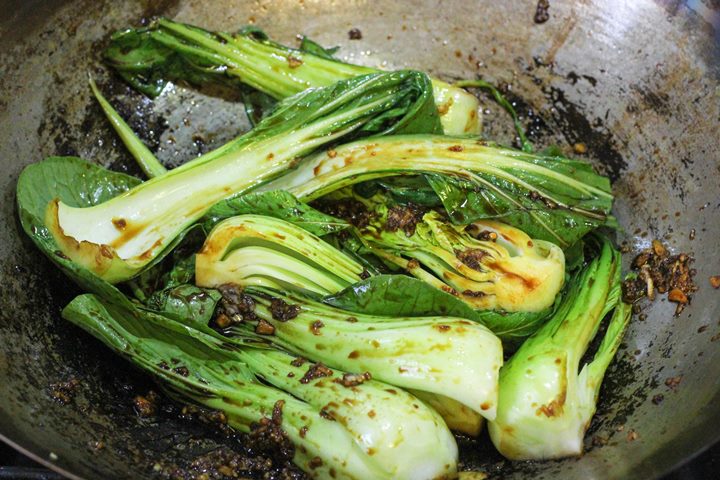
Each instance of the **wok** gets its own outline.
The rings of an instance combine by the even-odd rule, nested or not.
[[[230,30],[254,22],[280,41],[293,43],[296,34],[303,33],[327,45],[342,45],[340,56],[351,61],[390,67],[418,67],[445,78],[484,78],[511,85],[510,95],[525,116],[532,115],[537,144],[587,145],[586,156],[611,175],[617,196],[616,213],[623,228],[618,237],[636,251],[647,246],[652,238],[662,238],[675,251],[692,252],[700,288],[688,309],[674,318],[674,304],[659,300],[646,310],[647,320],[634,320],[603,387],[598,413],[588,436],[588,452],[580,458],[541,463],[505,463],[485,440],[460,439],[462,468],[515,478],[655,478],[702,451],[720,437],[720,340],[720,292],[712,289],[707,277],[720,273],[720,152],[720,7],[716,1],[644,0],[550,0],[550,20],[534,24],[535,1],[338,1],[334,0],[184,1],[3,1],[0,28],[0,146],[2,210],[0,226],[0,438],[71,478],[138,478],[175,465],[182,468],[206,452],[228,445],[244,458],[256,459],[258,455],[239,438],[229,437],[194,420],[185,420],[171,401],[165,399],[156,418],[140,419],[133,411],[132,398],[153,388],[152,382],[59,316],[60,309],[77,291],[23,236],[15,212],[15,184],[22,167],[50,155],[77,155],[124,171],[136,172],[91,97],[86,74],[90,70],[146,140],[169,165],[219,144],[245,127],[242,110],[230,92],[177,88],[154,103],[130,91],[101,65],[99,53],[110,32],[160,14],[212,28]],[[502,112],[491,106],[486,115],[486,135],[507,143],[513,140]],[[57,384],[74,380],[66,399],[58,401]],[[362,40],[348,40],[350,28],[361,29]],[[275,466],[274,479],[284,474]]]

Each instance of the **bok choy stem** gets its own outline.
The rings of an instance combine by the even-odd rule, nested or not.
[[[48,206],[45,222],[64,255],[112,283],[129,279],[160,258],[173,242],[219,200],[250,190],[291,168],[302,156],[327,143],[336,141],[353,132],[364,134],[392,132],[399,128],[409,128],[414,121],[411,117],[428,108],[429,81],[425,75],[417,72],[404,71],[355,77],[324,88],[305,91],[281,103],[274,112],[250,132],[218,149],[148,181],[104,203],[87,208],[73,208],[56,199]]]
[[[110,46],[105,53],[105,60],[136,88],[152,96],[158,95],[167,80],[186,80],[192,83],[201,84],[216,81],[245,84],[276,99],[282,99],[309,88],[324,87],[341,80],[380,71],[373,68],[340,62],[325,54],[321,56],[306,50],[293,49],[271,41],[255,29],[234,34],[209,31],[161,17],[147,28],[122,30],[113,35]],[[440,80],[432,79],[434,98],[444,131],[449,134],[478,134],[481,128],[479,105],[474,95]]]
[[[262,424],[275,429],[275,435],[294,445],[293,462],[313,477],[326,478],[333,477],[362,480],[367,478],[412,480],[450,477],[456,472],[457,448],[454,439],[438,414],[411,395],[374,380],[364,381],[350,388],[337,381],[343,378],[345,373],[319,365],[301,362],[286,353],[247,345],[229,346],[222,337],[197,330],[153,312],[116,306],[93,295],[82,295],[73,300],[63,311],[63,316],[96,337],[117,353],[160,379],[167,391],[184,402],[195,403],[224,412],[231,427],[247,432]]]

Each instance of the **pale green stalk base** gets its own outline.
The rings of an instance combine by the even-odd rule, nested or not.
[[[274,326],[274,335],[262,337],[295,353],[343,370],[356,373],[369,372],[376,379],[401,387],[449,397],[488,419],[494,419],[496,411],[498,372],[503,362],[501,342],[491,331],[478,323],[450,317],[431,317],[395,318],[352,313],[292,295],[273,292],[258,292],[246,290],[256,301],[255,315]],[[276,320],[271,313],[270,306],[273,297],[298,306],[300,311],[298,316],[289,321]],[[249,329],[255,327],[251,324],[244,327]]]
[[[580,455],[583,449],[583,438],[595,411],[598,394],[604,374],[617,350],[630,317],[630,306],[623,303],[620,297],[620,255],[605,242],[600,258],[593,261],[576,280],[559,310],[544,327],[526,341],[502,369],[500,377],[500,393],[497,417],[488,427],[491,438],[497,449],[506,457],[513,460],[538,460]],[[589,343],[595,335],[605,314],[614,308],[614,313],[602,342],[593,360],[579,371],[579,364]]]
[[[200,252],[196,255],[195,270],[196,285],[207,287],[216,287],[228,283],[244,286],[263,286],[281,289],[292,289],[324,295],[335,293],[360,280],[364,269],[360,264],[314,235],[301,228],[283,220],[257,215],[242,215],[227,219],[215,226],[208,236]]]

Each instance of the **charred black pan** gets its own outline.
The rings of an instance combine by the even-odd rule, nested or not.
[[[710,287],[708,276],[720,273],[720,56],[720,6],[713,0],[550,0],[549,20],[537,25],[535,1],[301,1],[277,0],[239,1],[1,1],[0,27],[0,279],[0,437],[72,478],[139,478],[183,468],[199,472],[208,459],[234,450],[246,473],[257,474],[268,468],[267,458],[241,441],[184,416],[171,402],[162,399],[157,416],[142,420],[133,411],[133,398],[154,388],[151,382],[58,316],[60,309],[77,290],[23,238],[15,213],[14,187],[21,168],[50,154],[77,155],[127,171],[131,164],[91,98],[85,75],[91,70],[159,155],[170,163],[221,143],[242,128],[242,110],[228,92],[199,92],[181,87],[154,104],[129,90],[102,67],[98,55],[109,32],[159,14],[227,31],[254,22],[282,41],[293,42],[297,33],[306,34],[327,45],[342,45],[341,54],[355,62],[418,67],[448,78],[482,77],[511,85],[510,94],[526,117],[532,114],[535,139],[540,145],[587,145],[587,156],[612,175],[618,199],[616,212],[624,231],[619,237],[635,250],[645,247],[652,238],[663,238],[673,250],[693,253],[700,290],[678,318],[672,305],[660,300],[647,310],[645,321],[635,319],[605,384],[598,415],[588,436],[588,451],[582,458],[548,463],[505,464],[485,441],[461,440],[463,467],[515,478],[654,478],[705,449],[720,437],[720,340],[720,292]],[[492,108],[486,116],[488,136],[512,142],[501,112]],[[299,475],[274,462],[271,478]],[[362,40],[350,40],[347,31],[360,28]]]

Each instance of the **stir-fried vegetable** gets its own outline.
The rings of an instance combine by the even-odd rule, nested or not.
[[[219,222],[208,236],[201,250],[195,257],[195,283],[200,286],[216,288],[226,284],[246,286],[261,286],[325,296],[324,301],[353,311],[392,316],[430,316],[442,314],[476,321],[488,327],[510,347],[530,334],[552,313],[563,278],[562,251],[552,244],[544,245],[550,250],[545,257],[538,255],[535,250],[546,242],[538,241],[531,248],[527,244],[528,239],[522,232],[497,222],[485,221],[471,225],[466,234],[450,224],[438,224],[439,230],[448,229],[478,250],[476,257],[504,267],[486,271],[486,281],[473,283],[483,294],[460,293],[439,279],[463,281],[469,284],[474,280],[451,277],[458,259],[448,264],[434,276],[419,265],[408,269],[409,261],[375,247],[370,250],[382,258],[393,260],[424,281],[425,285],[413,283],[411,278],[398,275],[380,275],[365,283],[360,280],[371,275],[355,259],[295,224],[271,217],[255,215],[241,215]],[[518,298],[513,305],[523,308],[537,308],[538,301],[548,305],[533,311],[508,313],[503,311],[475,310],[457,305],[459,299],[466,300],[469,306],[490,305],[497,289],[505,290],[498,298],[511,298],[514,289]],[[417,249],[430,258],[437,249],[438,257],[458,255],[445,241],[437,244],[420,244]],[[244,196],[234,200],[234,211],[247,211],[247,207],[261,208],[261,203]],[[318,218],[315,222],[300,221],[304,227],[318,229],[318,233],[326,233],[325,227],[339,224]],[[381,235],[365,234],[369,244]],[[409,239],[401,234],[400,242],[410,243]],[[486,239],[480,242],[469,232]],[[256,199],[269,194],[251,194]],[[391,295],[404,304],[407,308],[391,299]],[[524,271],[527,279],[519,276]]]
[[[243,432],[264,424],[274,429],[274,433],[295,446],[293,461],[312,477],[359,479],[411,479],[450,476],[456,470],[457,446],[438,414],[410,395],[373,380],[364,381],[350,387],[343,385],[344,373],[316,364],[304,364],[288,354],[266,349],[250,347],[227,348],[221,338],[198,331],[157,314],[124,308],[102,301],[94,295],[81,295],[64,309],[63,316],[95,336],[116,352],[161,379],[165,388],[172,394],[225,413],[229,424]]]
[[[600,246],[600,256],[594,260],[572,280],[570,291],[554,316],[536,333],[526,341],[501,370],[499,403],[497,418],[489,424],[489,432],[494,444],[505,457],[512,459],[546,459],[582,454],[583,437],[594,413],[601,383],[605,373],[618,348],[630,317],[630,307],[622,302],[620,288],[620,255],[606,240]],[[604,316],[614,309],[614,313],[593,360],[582,367],[581,361]]]
[[[170,171],[144,146],[91,80],[92,90],[115,130],[150,180],[146,182],[70,157],[48,159],[25,169],[18,182],[17,199],[22,227],[42,251],[88,292],[68,304],[62,315],[156,377],[171,396],[225,412],[230,425],[242,431],[267,431],[311,478],[452,479],[457,469],[457,447],[448,428],[476,436],[487,418],[492,442],[509,459],[546,459],[581,454],[584,434],[594,413],[600,385],[629,321],[630,309],[620,300],[620,255],[606,239],[588,233],[615,225],[609,181],[583,162],[547,154],[533,154],[512,106],[490,85],[481,80],[461,84],[489,89],[513,117],[524,152],[474,138],[441,134],[478,132],[477,100],[463,90],[412,71],[385,73],[336,61],[331,53],[306,38],[298,51],[272,42],[256,29],[229,35],[161,19],[146,28],[115,33],[105,57],[132,86],[156,96],[168,80],[228,83],[241,88],[255,128],[221,147]],[[580,365],[606,314],[612,315],[592,362]]]
[[[241,321],[231,326],[229,331],[254,332],[292,352],[337,368],[353,372],[369,372],[373,378],[401,387],[446,396],[464,405],[488,419],[494,419],[497,393],[497,373],[502,363],[502,349],[499,339],[483,326],[467,320],[449,317],[421,317],[413,318],[374,316],[351,313],[297,296],[264,290],[249,289],[242,293],[233,292],[230,296],[237,303],[229,307],[232,312],[239,312]],[[232,322],[231,317],[222,323]]]
[[[480,219],[497,219],[516,227],[532,237],[553,242],[564,248],[572,245],[590,231],[601,226],[615,224],[610,212],[613,199],[608,179],[596,173],[589,164],[560,157],[548,157],[495,146],[474,139],[427,135],[400,135],[358,141],[325,151],[307,159],[295,170],[270,183],[264,188],[290,191],[300,199],[311,200],[351,184],[387,176],[424,174],[454,223],[467,224]]]
[[[168,80],[184,80],[197,84],[221,81],[241,82],[276,99],[283,99],[309,88],[323,87],[352,77],[379,72],[372,68],[340,62],[316,46],[299,50],[290,48],[271,41],[256,29],[244,30],[238,33],[210,32],[197,27],[161,18],[146,28],[119,31],[113,36],[111,44],[105,53],[106,60],[131,84],[148,95],[158,95]],[[462,89],[433,78],[433,93],[445,134],[478,134],[481,127],[479,105],[476,97]]]
[[[286,221],[266,216],[254,215],[243,215],[230,218],[218,224],[210,233],[196,259],[195,279],[198,286],[215,287],[229,283],[247,286],[251,285],[285,289],[293,289],[323,295],[335,293],[362,279],[364,270],[362,265],[316,236]]]
[[[109,201],[89,208],[74,208],[58,200],[52,201],[48,207],[45,221],[64,255],[110,282],[127,280],[141,271],[165,252],[181,234],[219,200],[251,189],[288,169],[302,156],[323,145],[354,132],[368,133],[390,133],[399,130],[421,128],[432,119],[418,113],[432,106],[427,77],[420,73],[404,71],[385,74],[372,74],[340,82],[329,87],[304,91],[280,104],[273,113],[250,132],[222,147],[163,175],[152,179]]]
[[[467,227],[455,225],[436,210],[428,210],[413,204],[392,206],[385,196],[377,195],[371,199],[353,198],[340,198],[336,203],[351,202],[368,210],[363,213],[363,221],[356,225],[356,230],[369,251],[385,261],[438,288],[457,296],[474,308],[508,311],[539,312],[551,306],[563,283],[564,277],[564,255],[560,248],[547,241],[532,239],[520,230],[492,220],[479,221]],[[328,204],[332,209],[332,199]]]
[[[473,237],[465,228],[449,224],[435,210],[426,213],[411,206],[394,206],[389,209],[385,204],[368,202],[373,211],[364,215],[374,219],[357,229],[370,252],[437,288],[457,296],[474,308],[510,311],[542,311],[553,304],[564,280],[564,256],[561,249],[549,242],[531,239],[521,231],[498,222],[488,221],[476,222],[471,228],[480,238]],[[227,283],[297,289],[322,295],[334,294],[370,275],[360,263],[312,234],[288,222],[270,217],[245,215],[224,220],[213,229],[196,259],[196,283],[201,286],[214,287]]]

